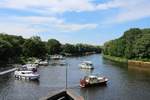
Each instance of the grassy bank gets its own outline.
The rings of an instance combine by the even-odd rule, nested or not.
[[[133,60],[128,60],[128,65],[131,66],[137,66],[146,67],[150,67],[150,62],[146,61]]]
[[[134,59],[130,60],[125,58],[110,56],[111,55],[103,55],[103,58],[108,59],[112,61],[123,63],[126,63],[130,66],[137,66],[146,67],[150,67],[150,61],[148,60],[144,60]]]
[[[103,58],[111,60],[117,62],[124,63],[128,63],[128,60],[126,58],[116,57],[108,55],[104,55],[103,53]]]

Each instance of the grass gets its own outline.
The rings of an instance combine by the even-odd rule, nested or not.
[[[109,55],[104,55],[103,53],[103,58],[107,59],[118,62],[123,63],[128,63],[128,59],[124,58],[111,56]]]

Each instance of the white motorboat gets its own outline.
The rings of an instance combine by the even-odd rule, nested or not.
[[[22,70],[35,71],[37,71],[37,68],[38,64],[26,64],[24,65],[19,69]]]
[[[48,66],[49,62],[48,64],[48,61],[41,61],[40,60],[39,65],[44,66]]]
[[[81,69],[94,69],[93,65],[91,61],[84,61],[80,64],[79,65]]]
[[[20,71],[16,70],[14,73],[15,77],[20,79],[24,79],[33,80],[39,79],[40,75],[36,72],[30,71]]]
[[[55,60],[61,60],[65,58],[61,55],[52,55],[50,58],[50,59]]]
[[[86,87],[98,85],[106,84],[108,80],[106,77],[104,77],[97,75],[88,75],[90,76],[85,76],[84,78],[80,80],[80,87]]]

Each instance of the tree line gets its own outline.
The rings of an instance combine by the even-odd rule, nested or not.
[[[150,60],[150,29],[148,28],[146,29],[132,28],[124,32],[123,36],[120,37],[120,38],[106,42],[105,44],[104,42],[103,51],[104,55],[107,55],[119,57],[130,59],[146,60]]]
[[[99,53],[101,52],[101,48],[100,46],[96,46],[85,44],[61,44],[58,40],[54,39],[50,39],[47,41],[42,41],[40,37],[36,36],[34,36],[28,39],[26,39],[21,36],[10,35],[6,34],[0,33],[0,63],[21,63],[27,60],[28,58],[33,57],[37,58],[44,59],[50,55],[58,54],[67,55],[82,55],[88,52],[92,52]]]

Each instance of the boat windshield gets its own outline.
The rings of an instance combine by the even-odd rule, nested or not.
[[[83,61],[84,64],[88,65],[92,65],[92,62],[90,61]]]
[[[31,72],[22,72],[22,74],[32,74],[32,70]]]

